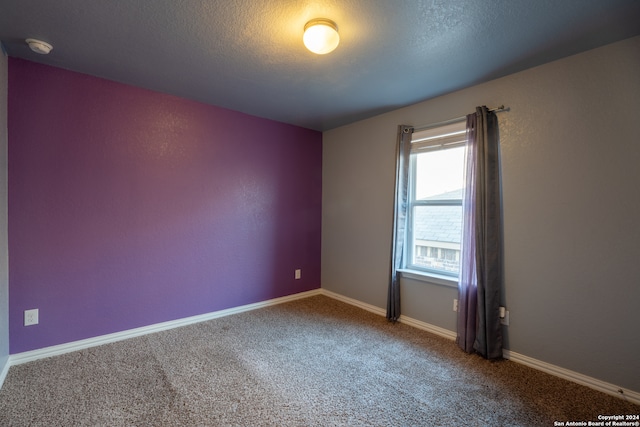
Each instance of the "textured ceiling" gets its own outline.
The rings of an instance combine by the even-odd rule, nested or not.
[[[640,0],[627,0],[277,0],[1,0],[0,5],[0,38],[9,55],[200,101],[262,117],[323,131],[625,38],[640,34]],[[335,52],[320,57],[307,51],[301,42],[304,23],[319,16],[334,20],[339,26],[341,41]],[[30,37],[50,42],[55,48],[47,57],[31,52],[23,40]]]

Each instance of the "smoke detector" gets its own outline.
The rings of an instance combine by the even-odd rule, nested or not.
[[[52,45],[43,41],[35,39],[29,38],[25,40],[26,42],[29,46],[31,50],[39,54],[49,54],[53,47]]]

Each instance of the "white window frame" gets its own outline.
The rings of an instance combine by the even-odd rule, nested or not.
[[[416,200],[415,187],[417,168],[417,154],[431,151],[448,149],[460,147],[464,147],[466,142],[466,124],[464,120],[460,120],[416,131],[412,134],[410,164],[409,186],[408,191],[409,197],[408,201],[407,232],[405,244],[405,267],[401,270],[403,277],[448,286],[458,286],[458,275],[437,270],[429,269],[411,263],[414,257],[413,220],[414,206],[461,205],[462,201],[453,201],[449,200],[433,201]]]

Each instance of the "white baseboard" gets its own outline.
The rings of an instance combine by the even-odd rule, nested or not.
[[[402,315],[401,315],[398,322],[404,323],[411,326],[434,334],[455,341],[457,336],[455,332],[421,321]]]
[[[326,296],[346,303],[363,309],[370,312],[383,316],[386,316],[386,310],[370,304],[362,302],[361,301],[332,292],[325,289],[321,289],[321,294]]]
[[[437,326],[433,325],[402,315],[401,315],[398,321],[419,329],[424,330],[429,332],[452,340],[456,340],[456,333]],[[365,303],[324,289],[322,289],[322,294],[329,297],[363,309],[376,314],[386,317],[386,310],[382,308]]]
[[[627,389],[557,366],[508,350],[503,350],[503,357],[510,360],[550,374],[591,388],[636,404],[640,404],[640,392]],[[457,335],[455,332],[408,317],[401,315],[399,319],[400,322],[455,341]],[[345,297],[336,293],[322,289],[322,294],[380,315],[386,316],[386,310],[351,298]]]
[[[614,385],[610,383],[573,371],[541,361],[509,350],[503,350],[503,354],[504,358],[530,367],[570,381],[622,399],[640,405],[640,393]]]
[[[454,340],[456,339],[456,333],[409,317],[401,315],[398,321],[409,325],[418,329],[424,330],[443,337]],[[352,305],[381,316],[386,317],[386,310],[382,308],[372,305],[323,289],[322,294],[329,297],[346,303]]]
[[[10,362],[9,357],[0,371],[0,390],[8,373],[10,366]]]
[[[88,348],[124,340],[135,337],[188,325],[226,316],[279,304],[320,294],[321,289],[314,290],[291,295],[251,304],[218,311],[160,323],[91,338],[67,343],[14,354],[9,356],[8,366],[18,365],[24,363]]]
[[[376,306],[323,289],[309,291],[256,303],[156,324],[115,333],[25,352],[10,355],[7,362],[0,372],[0,389],[11,366],[101,345],[201,322],[274,305],[318,295],[323,295],[352,305],[381,316],[386,316],[386,310]],[[636,404],[640,404],[640,393],[630,390],[560,367],[539,360],[508,350],[504,350],[503,355],[507,359],[553,375],[629,401]],[[405,316],[400,316],[399,322],[453,340],[457,337],[455,332]]]

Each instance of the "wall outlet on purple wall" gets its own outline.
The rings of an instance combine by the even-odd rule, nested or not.
[[[322,133],[306,129],[16,58],[9,58],[8,127],[11,131],[8,146],[9,295],[9,353],[13,354],[278,298],[319,288],[321,267]],[[24,309],[38,306],[47,317],[37,328],[25,328]],[[291,267],[305,267],[305,278],[291,279]]]
[[[24,311],[24,326],[37,325],[39,322],[39,309],[30,309]]]

